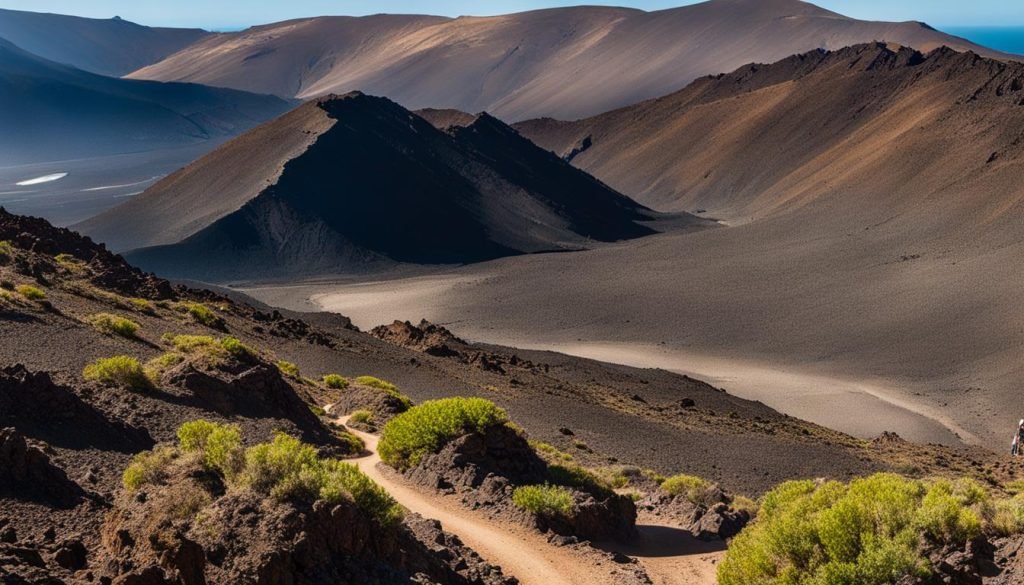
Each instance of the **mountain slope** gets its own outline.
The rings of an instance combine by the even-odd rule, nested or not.
[[[130,254],[141,265],[167,273],[214,280],[245,275],[297,275],[352,270],[366,265],[395,262],[435,264],[473,262],[512,254],[578,248],[592,240],[613,241],[654,233],[636,222],[656,215],[527,141],[497,119],[481,114],[472,125],[445,133],[386,99],[353,94],[310,102],[234,141],[157,184],[138,197],[79,226],[83,231],[117,249],[163,246]]]
[[[189,84],[148,82],[110,78],[89,73],[37,57],[0,38],[0,139],[0,158],[9,163],[43,161],[74,157],[130,152],[194,143],[214,137],[237,134],[286,110],[290,103],[275,97]]]
[[[135,78],[189,81],[288,96],[309,97],[355,89],[389,97],[409,108],[442,107],[475,112],[487,110],[508,121],[540,116],[573,118],[591,115],[676,91],[700,75],[729,71],[749,62],[769,62],[817,48],[833,49],[880,39],[928,50],[943,45],[993,55],[998,54],[915,22],[899,23],[868,22],[851,19],[798,0],[713,0],[699,4],[650,13],[631,9],[599,7],[560,8],[494,17],[449,19],[413,16],[375,16],[363,18],[315,18],[261,26],[241,32],[208,37],[172,56],[132,74]]]
[[[146,27],[117,18],[103,20],[61,15],[0,9],[0,36],[29,52],[55,62],[65,64],[94,73],[111,76],[121,76],[140,68],[157,62],[210,34],[202,30]]]
[[[1024,96],[1024,65],[996,61],[943,48],[924,54],[906,48],[894,50],[878,43],[829,52],[819,51],[795,56],[771,65],[751,65],[724,76],[705,78],[674,94],[576,122],[540,119],[515,126],[540,146],[568,157],[585,140],[589,147],[571,157],[574,164],[652,207],[665,210],[702,209],[731,222],[744,222],[804,206],[823,198],[860,216],[876,209],[875,205],[903,207],[937,194],[990,192],[994,182],[999,186],[988,200],[976,199],[968,217],[988,220],[1018,188],[1008,177],[1021,153],[1019,108]],[[966,198],[952,204],[967,205]]]

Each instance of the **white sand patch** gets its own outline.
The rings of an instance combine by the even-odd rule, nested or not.
[[[26,180],[16,183],[16,186],[29,186],[53,182],[67,177],[70,173],[64,172],[60,173],[55,173],[38,177],[36,178]]]

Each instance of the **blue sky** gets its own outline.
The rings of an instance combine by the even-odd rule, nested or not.
[[[695,2],[691,0],[625,0],[615,1],[587,0],[570,1],[558,0],[494,0],[487,2],[467,0],[176,0],[172,2],[165,0],[0,0],[0,8],[60,13],[105,18],[117,15],[142,24],[172,26],[194,26],[219,29],[234,28],[304,16],[331,14],[359,15],[382,12],[401,13],[426,13],[456,16],[466,14],[484,15],[505,13],[545,7],[579,4],[627,5],[652,11]],[[922,20],[939,27],[992,25],[1007,26],[1024,26],[1024,0],[819,0],[817,4],[856,18],[880,20]]]

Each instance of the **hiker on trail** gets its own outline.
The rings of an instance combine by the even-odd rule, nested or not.
[[[1011,444],[1011,456],[1019,456],[1022,452],[1022,441],[1024,441],[1024,419],[1021,419],[1018,426]]]

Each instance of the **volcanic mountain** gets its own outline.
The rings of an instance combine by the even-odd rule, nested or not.
[[[291,105],[280,98],[192,84],[148,82],[104,77],[41,59],[0,38],[0,129],[0,157],[6,164],[139,151],[193,143],[240,133],[287,110]]]
[[[141,265],[165,274],[215,280],[245,276],[307,275],[396,262],[443,264],[471,262],[522,253],[581,248],[591,241],[613,241],[651,234],[653,229],[635,222],[655,218],[654,214],[525,139],[493,117],[482,113],[472,124],[446,133],[388,100],[357,93],[313,101],[237,139],[155,185],[140,196],[80,225],[82,230],[118,250],[157,246],[128,254]],[[698,219],[684,216],[684,222],[701,223]]]
[[[388,283],[410,307],[443,299],[422,316],[436,323],[457,320],[466,337],[557,348],[579,347],[579,339],[601,340],[625,355],[624,347],[666,350],[668,361],[643,363],[731,379],[749,370],[748,394],[788,413],[857,432],[843,424],[885,419],[867,409],[836,406],[860,390],[809,397],[799,393],[761,391],[774,372],[807,375],[809,388],[866,387],[907,411],[927,413],[964,438],[1001,447],[1019,417],[1022,333],[1024,212],[1024,66],[940,48],[928,53],[870,43],[829,53],[816,51],[766,66],[747,66],[729,75],[700,79],[682,92],[579,122],[535,121],[517,126],[525,136],[563,156],[611,186],[655,209],[704,211],[730,227],[654,238],[572,255],[533,256],[454,271],[450,278],[475,284],[415,295],[402,283]],[[339,294],[332,308],[363,322]],[[907,437],[912,423],[886,422]],[[398,312],[396,307],[378,302],[375,311]],[[387,291],[364,287],[358,291],[367,296]],[[570,291],[549,283],[574,282]],[[630,279],[608,279],[608,274],[630,274]]]
[[[445,107],[474,112],[486,110],[508,121],[540,116],[571,118],[592,115],[678,90],[699,76],[730,71],[748,62],[771,62],[817,48],[833,49],[880,39],[929,51],[942,45],[994,56],[998,54],[916,22],[892,23],[858,21],[798,0],[713,0],[699,4],[655,12],[621,8],[587,6],[536,11],[492,17],[372,16],[362,18],[330,17],[295,20],[205,37],[176,54],[131,74],[135,78],[192,82],[302,98],[355,90],[386,96],[409,108]]]
[[[118,77],[161,60],[210,34],[199,29],[151,28],[117,18],[103,20],[61,15],[0,9],[0,36],[29,52],[49,60],[94,73]]]

